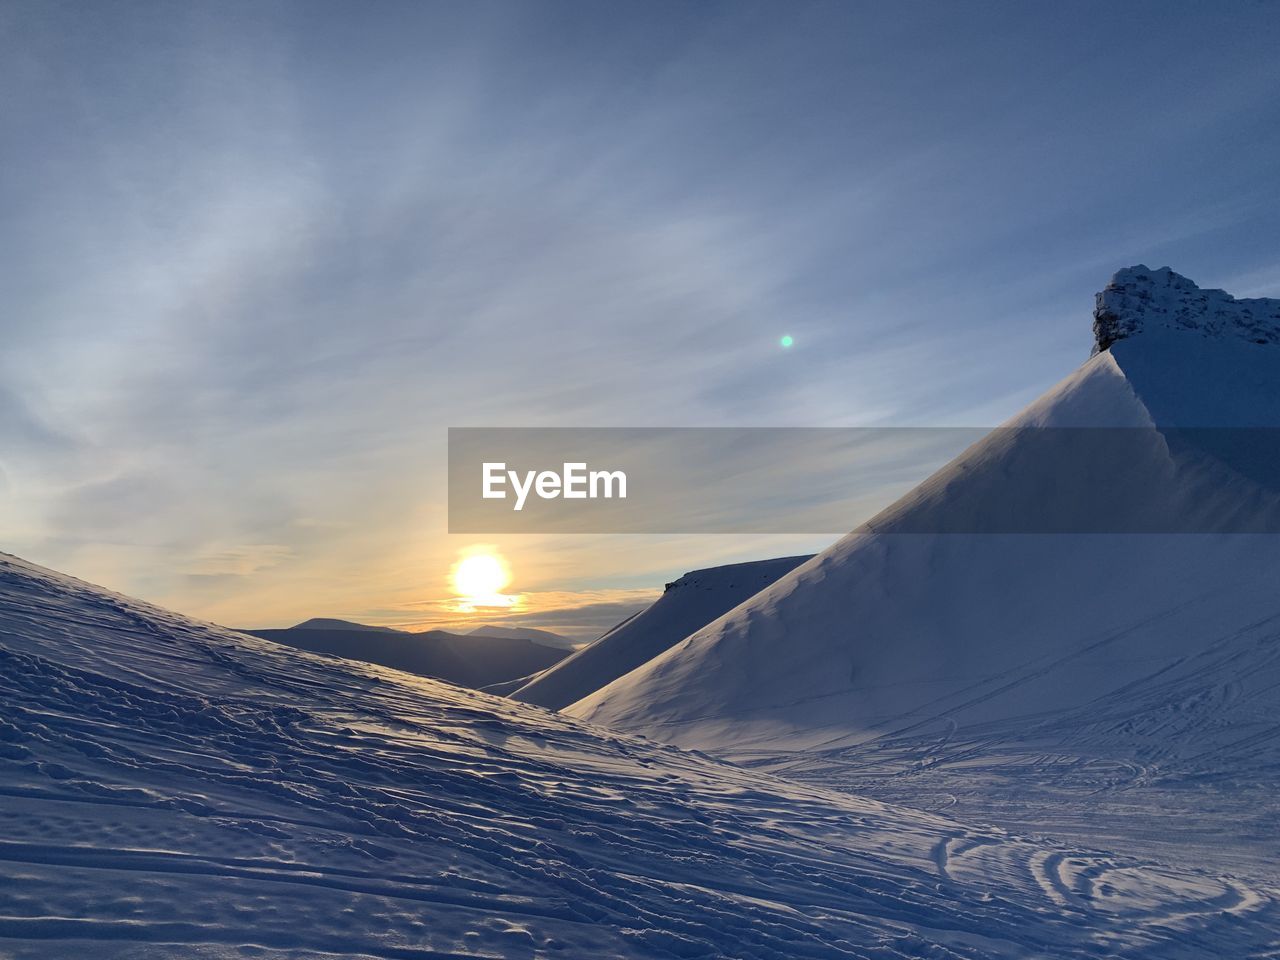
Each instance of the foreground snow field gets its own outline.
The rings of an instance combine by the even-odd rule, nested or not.
[[[728,766],[705,757],[621,736],[534,708],[375,667],[313,656],[184,618],[0,555],[0,955],[7,957],[739,957],[1244,957],[1276,954],[1280,891],[1264,884],[1141,859],[1040,842]]]

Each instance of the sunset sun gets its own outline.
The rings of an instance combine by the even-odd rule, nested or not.
[[[505,607],[513,605],[514,598],[501,593],[512,580],[510,567],[500,554],[489,548],[477,547],[464,552],[463,556],[453,566],[450,577],[452,590],[468,608],[500,606]]]

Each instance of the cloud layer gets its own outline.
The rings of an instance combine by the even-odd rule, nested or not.
[[[1272,188],[1280,147],[1275,5],[993,5],[649,4],[614,7],[550,3],[406,4],[12,4],[0,12],[0,120],[4,125],[0,260],[7,303],[0,319],[0,520],[12,551],[223,622],[268,625],[328,614],[353,616],[441,596],[457,544],[444,535],[444,428],[471,425],[976,425],[998,422],[1087,354],[1090,298],[1117,266],[1166,262],[1203,284],[1275,294],[1280,204]],[[640,589],[707,562],[818,548],[821,542],[534,538],[507,545],[522,591]]]

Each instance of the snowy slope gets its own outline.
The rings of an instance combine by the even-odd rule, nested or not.
[[[558,710],[581,699],[646,662],[741,603],[809,558],[790,557],[728,565],[692,571],[667,585],[663,595],[649,607],[632,616],[589,645],[539,675],[509,695],[513,699]]]
[[[1098,300],[1106,347],[1032,406],[862,528],[667,653],[567,709],[573,715],[830,784],[1059,835],[1100,838],[1129,850],[1151,847],[1271,873],[1280,850],[1274,789],[1280,766],[1280,539],[1270,534],[1107,533],[1108,524],[1133,522],[1138,529],[1235,529],[1259,519],[1275,530],[1280,464],[1246,463],[1251,452],[1143,427],[1280,426],[1280,348],[1273,344],[1275,304],[1198,291],[1177,274],[1138,267],[1120,273]],[[1132,427],[1088,432],[1105,442],[1044,444],[1042,427]],[[1020,534],[1049,519],[1053,528],[1090,533]],[[1123,436],[1119,457],[1105,438]]]
[[[0,555],[0,954],[7,958],[348,957],[429,960],[450,957],[963,958],[1264,956],[1280,919],[1279,891],[1264,884],[1070,846],[1056,846],[771,777],[599,730],[550,713],[373,666],[316,657],[191,620]]]
[[[317,626],[245,631],[259,637],[302,650],[371,663],[474,688],[512,681],[546,669],[566,657],[566,651],[519,638],[460,635],[437,630],[414,633],[365,627],[357,624],[353,627],[327,628]]]

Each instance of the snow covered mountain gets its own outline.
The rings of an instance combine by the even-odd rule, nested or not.
[[[583,649],[540,674],[508,695],[513,699],[557,710],[576,702],[656,656],[741,603],[809,558],[790,557],[728,565],[692,571],[667,585],[663,595],[649,607],[632,616]]]
[[[1259,345],[1280,343],[1280,299],[1237,299],[1221,290],[1201,290],[1196,284],[1166,267],[1155,271],[1139,265],[1117,273],[1097,298],[1094,323],[1095,353],[1105,350],[1118,341],[1145,332],[1191,331],[1214,338],[1235,337]]]
[[[1119,272],[1097,299],[1095,353],[1079,370],[869,523],[674,648],[566,709],[570,715],[824,783],[1031,830],[1184,856],[1191,847],[1202,861],[1275,874],[1280,816],[1274,788],[1280,768],[1280,540],[1277,508],[1280,472],[1273,429],[1280,426],[1280,301],[1235,300],[1220,291],[1201,291],[1175,272],[1138,267]]]
[[[333,956],[417,960],[465,957],[930,958],[934,959],[1272,956],[1280,908],[1276,886],[1072,845],[1050,844],[785,780],[605,731],[552,713],[378,667],[309,654],[191,620],[0,554],[0,954],[7,958],[291,958]]]
[[[244,632],[301,650],[376,664],[469,687],[476,688],[518,680],[552,666],[567,655],[567,651],[522,638],[454,634],[438,630],[413,633],[338,621],[315,619],[290,629],[258,629]]]

